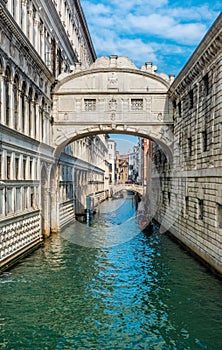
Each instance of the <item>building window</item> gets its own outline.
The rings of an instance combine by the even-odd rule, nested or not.
[[[28,108],[29,124],[29,136],[31,136],[32,130],[32,95],[33,93],[31,88],[29,89],[28,104]]]
[[[207,73],[203,78],[203,96],[207,96],[209,93],[209,77]]]
[[[84,99],[84,105],[85,111],[91,111],[89,112],[93,111],[96,111],[96,99]]]
[[[143,99],[131,99],[131,110],[134,111],[139,111],[143,110]]]
[[[190,90],[189,93],[189,108],[192,109],[193,109],[194,101],[194,97],[193,90]]]
[[[25,101],[26,95],[25,97],[26,91],[26,86],[25,82],[23,82],[22,89],[21,97],[21,101],[22,117],[22,122],[21,120],[22,126],[22,132],[26,131],[25,130],[25,124],[26,106]]]
[[[52,38],[51,43],[51,69],[54,76],[56,76],[56,42],[54,38]]]
[[[181,100],[178,104],[178,116],[181,117],[182,115],[182,109]]]
[[[35,207],[35,202],[34,189],[31,189],[30,200],[30,205],[33,210]]]
[[[208,145],[207,130],[205,129],[202,133],[202,151],[205,152],[207,151]]]
[[[198,199],[198,218],[199,220],[203,220],[204,216],[204,204],[202,199]]]
[[[6,72],[5,83],[5,103],[6,119],[6,125],[9,125],[10,113],[10,72],[8,68],[7,68]]]
[[[61,74],[62,70],[62,56],[61,51],[62,50],[58,49],[57,54],[57,59],[58,71],[58,75]]]
[[[222,206],[221,204],[217,204],[217,224],[219,228],[222,228]]]
[[[168,191],[168,203],[169,207],[171,203],[171,193],[172,192]]]
[[[15,179],[18,180],[19,176],[19,158],[15,158]]]
[[[16,199],[15,206],[15,210],[18,211],[22,208],[20,208],[21,194],[21,190],[20,188],[16,188]]]
[[[12,212],[13,208],[12,207],[12,189],[10,188],[8,188],[6,194],[6,213],[8,213]]]
[[[33,168],[33,159],[30,159],[30,179],[33,180],[34,179]]]
[[[7,179],[9,180],[11,176],[11,157],[9,156],[7,156]]]
[[[23,179],[26,180],[26,159],[23,159]]]
[[[16,75],[14,82],[14,115],[15,127],[16,131],[18,128],[18,126],[19,122],[18,124],[19,112],[19,80],[17,76]]]
[[[189,198],[187,195],[185,198],[185,215],[187,216],[189,213]]]
[[[188,156],[191,157],[192,155],[192,139],[190,136],[188,139]]]

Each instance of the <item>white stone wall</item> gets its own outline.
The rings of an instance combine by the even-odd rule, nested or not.
[[[58,229],[58,215],[59,209],[57,205],[58,194],[56,190],[57,182],[57,175],[56,162],[51,145],[53,119],[51,112],[51,90],[59,74],[70,71],[71,67],[78,63],[87,66],[95,60],[95,53],[79,1],[75,2],[71,0],[67,1],[19,0],[0,1],[0,146],[0,266],[6,265],[13,259],[33,246],[41,242],[43,235],[48,236],[50,232]],[[58,12],[62,10],[62,18]],[[70,199],[65,198],[64,202]]]
[[[206,262],[219,272],[222,273],[222,178],[222,87],[222,51],[221,40],[222,16],[219,17],[170,88],[169,94],[174,106],[174,163],[170,165],[163,161],[161,151],[155,152],[155,163],[160,175],[152,180],[160,183],[157,205],[157,219],[173,234]]]
[[[86,197],[91,195],[94,199],[94,205],[96,206],[109,195],[109,183],[106,179],[106,161],[108,149],[106,139],[104,135],[97,135],[78,140],[66,146],[60,158],[59,165],[59,203],[60,225],[64,225],[74,218],[76,214],[84,213],[86,208]]]

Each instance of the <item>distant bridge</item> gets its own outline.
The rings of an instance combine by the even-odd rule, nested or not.
[[[140,194],[141,195],[145,194],[144,193],[145,187],[141,185],[133,184],[116,184],[118,185],[113,185],[111,188],[113,194],[114,194],[121,191],[126,190],[136,192]]]

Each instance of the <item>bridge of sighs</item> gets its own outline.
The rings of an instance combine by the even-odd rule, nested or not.
[[[157,68],[148,62],[139,70],[131,60],[126,57],[111,56],[107,57],[104,56],[97,59],[90,67],[86,68],[79,65],[72,67],[72,72],[60,75],[58,81],[53,90],[53,126],[52,145],[55,150],[55,157],[58,159],[62,150],[67,144],[87,136],[98,134],[129,134],[148,138],[159,144],[166,154],[170,156],[173,142],[173,135],[172,131],[173,120],[172,105],[168,97],[168,90],[173,80],[173,76],[168,76],[165,74],[156,72]],[[56,199],[52,198],[52,202],[56,203]],[[55,225],[59,226],[58,221]]]

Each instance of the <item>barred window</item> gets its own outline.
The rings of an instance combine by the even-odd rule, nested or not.
[[[143,110],[143,99],[131,99],[131,110],[136,111]]]
[[[207,96],[209,93],[209,77],[207,73],[203,78],[203,96]]]
[[[86,111],[96,111],[96,99],[84,99],[85,112]]]
[[[204,204],[202,199],[198,199],[198,218],[199,220],[203,220],[204,218]]]
[[[217,223],[219,228],[222,228],[222,205],[218,204],[217,207]]]
[[[194,95],[193,90],[190,90],[189,93],[189,107],[191,110],[194,106]]]

